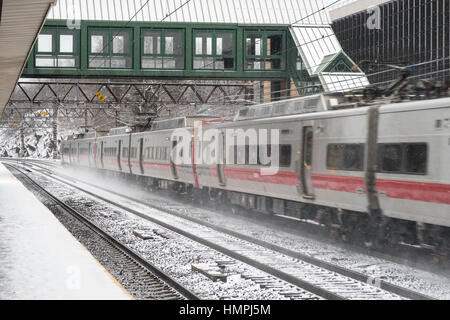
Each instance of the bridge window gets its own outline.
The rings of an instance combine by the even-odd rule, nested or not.
[[[245,34],[246,43],[245,62],[245,70],[285,70],[285,36],[284,32],[270,31],[247,31]]]
[[[235,49],[234,32],[232,31],[217,30],[213,31],[199,31],[195,31],[194,42],[194,69],[201,70],[235,70]]]
[[[296,62],[296,70],[299,71],[307,70],[307,68],[303,61],[303,60],[298,49],[295,50]]]
[[[132,68],[132,52],[131,45],[132,39],[131,30],[127,29],[89,29],[89,68],[125,69]]]
[[[43,67],[50,68],[54,67],[65,68],[73,68],[78,67],[79,56],[77,42],[77,31],[60,28],[54,27],[56,28],[45,28],[38,37],[36,52],[36,58],[35,63],[36,67]]]
[[[146,31],[144,30],[142,34],[141,46],[142,66],[143,69],[171,69],[180,70],[184,69],[184,43],[183,45],[184,37],[183,31],[179,30],[151,30]]]

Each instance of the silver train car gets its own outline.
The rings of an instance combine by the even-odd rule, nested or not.
[[[264,213],[288,216],[298,219],[316,221],[346,237],[363,236],[366,242],[408,242],[432,248],[440,252],[450,252],[450,98],[364,106],[350,108],[334,97],[321,94],[314,96],[248,107],[240,111],[234,120],[188,117],[155,122],[151,131],[133,133],[111,134],[107,136],[70,139],[62,143],[63,163],[137,176],[153,186],[196,194],[206,193],[208,198]],[[268,166],[259,161],[259,147],[246,142],[227,151],[227,130],[247,132],[257,129],[278,130],[279,169],[276,174],[264,175],[260,171]],[[196,161],[200,150],[204,150],[208,143],[197,138],[195,123],[200,121],[203,129],[215,129],[223,147],[218,158],[230,154],[240,161],[211,164]],[[189,153],[192,160],[188,163],[176,164],[174,160],[176,146],[180,141],[175,131],[181,128],[189,132]]]

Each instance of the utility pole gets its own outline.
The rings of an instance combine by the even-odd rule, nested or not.
[[[58,151],[58,145],[57,132],[58,134],[57,127],[57,120],[58,108],[56,107],[53,112],[52,131],[53,135],[52,139],[53,149],[53,159],[57,159]]]
[[[24,123],[23,118],[21,122],[20,133],[21,146],[20,149],[19,158],[23,158],[25,154],[24,134]]]

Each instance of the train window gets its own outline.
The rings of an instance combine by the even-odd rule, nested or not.
[[[160,149],[159,147],[155,147],[155,153],[154,157],[155,155],[155,160],[159,160],[160,158]]]
[[[87,148],[82,148],[81,150],[80,148],[80,153],[84,155],[88,155],[89,153],[89,149]]]
[[[249,165],[257,165],[259,160],[259,157],[258,146],[255,145],[251,145],[251,146],[247,144],[245,147],[245,154],[246,164]]]
[[[227,156],[227,161],[230,160],[231,160],[232,163],[226,163],[229,164],[239,164],[237,163],[238,157],[238,148],[236,144],[235,145],[230,147],[229,150],[229,154]],[[232,159],[228,159],[228,157],[232,157]]]
[[[154,159],[154,147],[150,147],[148,152],[148,159]]]
[[[402,148],[401,144],[385,144],[380,146],[379,151],[380,159],[381,171],[388,172],[400,172],[402,167]]]
[[[337,144],[329,144],[327,147],[327,168],[330,169],[340,169],[341,167],[341,162],[343,150],[343,145]]]
[[[327,156],[326,161],[327,169],[344,170],[362,170],[364,165],[364,144],[329,144],[327,147]]]
[[[183,158],[184,152],[184,148],[180,148],[182,149],[179,151],[179,157],[182,158]]]
[[[122,156],[123,158],[127,158],[128,156],[128,148],[123,148],[122,151]]]
[[[291,145],[280,145],[280,166],[285,167],[290,167],[291,163],[292,148]]]
[[[405,165],[405,169],[407,173],[413,173],[424,174],[426,173],[427,159],[427,144],[407,144],[405,150]]]
[[[130,158],[131,158],[135,159],[137,156],[137,149],[138,148],[134,147],[130,149]]]
[[[362,145],[354,144],[348,144],[344,146],[343,159],[343,163],[342,167],[345,169],[349,170],[362,170],[363,166],[363,149]]]
[[[247,143],[245,146],[245,164],[248,165],[250,164],[250,147]]]
[[[237,145],[236,143],[235,148],[235,153],[237,156],[236,160],[238,160],[235,163],[240,165],[245,164],[245,145]]]
[[[271,156],[271,144],[267,144],[267,147],[265,148],[261,148],[259,145],[257,148],[257,161],[259,165],[266,165],[270,166],[271,162],[270,160]],[[268,163],[263,163],[261,156],[261,152],[264,155],[265,161],[263,161]]]

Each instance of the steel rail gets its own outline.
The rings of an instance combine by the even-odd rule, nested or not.
[[[182,285],[158,268],[153,265],[140,255],[126,246],[106,232],[104,231],[95,224],[84,217],[74,209],[65,203],[41,186],[22,170],[15,165],[4,163],[8,167],[13,168],[22,174],[30,183],[63,209],[92,230],[115,248],[137,264],[148,270],[152,274],[157,277],[159,281],[164,283],[168,288],[169,290],[176,291],[180,296],[180,298],[185,298],[191,300],[199,300],[200,298],[194,293]]]
[[[209,223],[193,217],[186,216],[164,206],[159,206],[153,203],[148,203],[143,201],[111,190],[100,186],[58,173],[62,177],[68,179],[77,180],[85,184],[138,203],[152,208],[201,225],[236,238],[253,243],[267,249],[272,250],[291,257],[331,271],[364,283],[376,283],[378,288],[396,294],[405,298],[416,300],[435,300],[434,298],[403,287],[398,286],[380,279],[375,278],[356,271],[341,267],[325,261],[271,243],[222,227]],[[70,185],[83,192],[99,197],[75,185]],[[71,184],[48,174],[46,175],[63,183]],[[112,203],[107,199],[101,199],[114,205],[119,205],[121,204]],[[143,215],[143,218],[147,219],[147,216]],[[129,210],[127,207],[125,210]],[[46,169],[41,167],[39,168]]]

